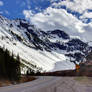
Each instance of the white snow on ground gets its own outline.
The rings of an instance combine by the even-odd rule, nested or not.
[[[62,70],[67,69],[74,69],[75,68],[73,63],[69,62],[71,61],[67,62],[66,61],[66,57],[62,54],[60,54],[56,52],[52,52],[42,51],[38,51],[31,48],[27,47],[21,43],[19,42],[17,42],[17,46],[13,45],[11,42],[7,43],[7,40],[1,40],[0,38],[0,46],[3,46],[1,47],[5,46],[5,48],[6,48],[12,52],[13,51],[15,55],[19,54],[21,58],[31,63],[40,67],[43,67],[41,68],[47,71],[53,70],[54,72],[54,66],[56,71],[58,69],[59,70],[61,70],[64,69]],[[55,66],[55,65],[58,61],[60,63],[59,66],[61,67],[56,66],[58,65]]]
[[[27,46],[20,42],[16,39],[13,38],[9,31],[10,30],[22,37],[25,37],[22,39],[26,39],[26,37],[23,33],[23,31],[27,31],[26,30],[18,29],[17,28],[14,23],[14,27],[12,28],[11,28],[7,25],[8,23],[6,20],[5,23],[2,25],[1,23],[0,30],[0,46],[6,48],[11,52],[12,52],[16,55],[19,54],[22,59],[25,60],[30,63],[36,65],[44,70],[49,71],[54,71],[54,69],[57,70],[72,69],[76,68],[75,67],[75,65],[73,63],[66,61],[68,59],[64,54],[60,53],[57,51],[58,52],[52,51],[53,52],[48,52],[44,50],[45,51],[37,50],[36,50],[32,48],[27,47]],[[57,62],[59,62],[59,66],[58,68]]]

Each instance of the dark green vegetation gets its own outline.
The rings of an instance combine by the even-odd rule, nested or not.
[[[22,79],[21,68],[22,68],[26,67],[27,69],[26,74],[24,74],[24,76],[27,75],[25,76],[39,75],[40,75],[40,73],[41,69],[36,67],[37,66],[35,66],[31,64],[28,64],[32,67],[28,67],[20,62],[20,58],[18,54],[16,57],[13,53],[11,54],[7,49],[3,48],[0,47],[0,79],[7,79],[11,81],[20,81]],[[37,71],[34,70],[35,68],[36,70]],[[24,62],[26,62],[25,60]]]
[[[0,87],[5,86],[6,86],[17,83],[22,83],[31,81],[36,79],[37,78],[31,76],[33,75],[37,74],[36,75],[40,73],[40,72],[35,73],[35,71],[33,69],[29,68],[28,69],[26,74],[22,75],[21,72],[21,68],[23,68],[23,66],[21,65],[23,65],[20,61],[20,59],[19,55],[15,56],[14,54],[9,52],[7,49],[3,48],[0,47]],[[24,67],[28,68],[27,67],[27,66],[24,65]]]
[[[12,80],[17,81],[20,79],[21,72],[20,69],[20,59],[18,54],[16,58],[14,58],[13,52],[11,56],[8,50],[3,48],[4,49],[0,48],[0,77],[3,78],[4,78],[14,81]]]
[[[26,73],[27,76],[41,76],[41,70],[37,69],[39,70],[35,71],[30,68],[29,68]]]

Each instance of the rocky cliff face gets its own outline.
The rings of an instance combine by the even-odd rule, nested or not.
[[[1,16],[0,17],[0,46],[6,48],[15,54],[15,55],[18,54],[20,55],[22,61],[21,62],[27,66],[29,67],[36,68],[32,66],[35,65],[43,69],[43,70],[50,71],[63,70],[74,69],[75,67],[74,63],[78,63],[82,61],[85,57],[91,50],[92,48],[86,43],[75,37],[75,38],[70,37],[64,30],[49,30],[46,32],[43,30],[36,28],[36,27],[25,20],[23,19],[10,20],[5,18]]]

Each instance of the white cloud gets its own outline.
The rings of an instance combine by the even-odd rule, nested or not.
[[[24,14],[26,19],[27,19],[33,16],[33,14],[31,10],[24,10],[23,13]]]
[[[88,20],[87,18],[92,18],[92,12],[88,12],[88,10],[92,10],[92,0],[62,0],[64,1],[59,0],[59,2],[58,3],[54,2],[54,0],[51,1],[53,1],[52,5],[53,6],[56,8],[60,8],[62,6],[66,6],[66,9],[70,9],[71,11],[75,11],[81,14],[83,14],[79,16],[79,20],[80,19],[84,22],[86,23]]]
[[[43,10],[39,7],[35,7],[35,11],[36,10],[40,12]]]
[[[0,2],[0,6],[3,6],[4,4],[1,0]]]
[[[74,16],[71,14],[67,13],[67,11],[62,9],[58,9],[50,7],[47,8],[47,9],[42,12],[35,14],[31,13],[33,12],[29,10],[24,10],[24,12],[23,12],[25,16],[26,19],[30,19],[31,23],[32,23],[37,26],[37,27],[42,29],[46,31],[48,30],[59,29],[63,30],[64,31],[72,36],[76,36],[80,38],[84,41],[91,41],[92,37],[91,34],[92,36],[92,30],[91,32],[92,24],[92,23],[88,24],[85,24],[80,21],[82,20],[79,20]]]
[[[66,31],[70,33],[68,30],[72,31],[72,33],[79,32],[83,32],[79,29],[81,28],[78,28],[79,24],[82,24],[82,22],[80,21],[71,14],[68,14],[65,10],[61,9],[57,9],[49,7],[48,9],[47,7],[46,11],[45,9],[43,13],[38,13],[31,17],[30,16],[25,18],[30,18],[31,22],[37,26],[38,27],[42,28],[44,30],[50,30],[54,29],[59,28]],[[73,26],[76,25],[75,27]]]
[[[4,12],[8,15],[10,14],[9,11],[5,10]]]
[[[71,9],[72,10],[82,13],[88,9],[92,9],[92,0],[73,0],[73,2],[70,1],[72,0],[63,0],[65,1],[61,1],[58,3],[53,3],[53,6],[58,7],[62,6],[63,5],[67,6],[66,7]]]
[[[83,14],[80,18],[83,19],[88,18],[92,18],[92,13],[87,11],[89,10],[87,9],[92,9],[92,0],[73,0],[73,2],[70,1],[72,0],[64,0],[64,1],[57,3],[53,3],[51,7],[49,7],[42,12],[35,14],[33,14],[31,10],[24,10],[24,12],[23,12],[25,16],[25,18],[30,20],[31,22],[32,23],[37,26],[37,27],[42,29],[46,31],[48,30],[59,29],[63,30],[64,31],[72,36],[76,36],[80,38],[84,41],[92,41],[91,38],[92,40],[92,23],[86,24],[84,23],[76,17],[69,13],[66,10],[62,9],[55,8],[60,6],[63,5],[67,6],[67,8],[71,8],[69,9],[79,12]],[[53,8],[52,7],[53,5],[57,7]],[[56,0],[50,0],[54,2],[54,1],[58,1]]]
[[[92,12],[86,12],[79,18],[92,18]]]

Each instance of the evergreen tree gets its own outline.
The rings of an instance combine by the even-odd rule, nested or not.
[[[7,78],[11,80],[19,80],[21,72],[20,69],[20,58],[18,54],[16,58],[14,58],[13,52],[11,56],[9,52],[7,49],[5,50],[1,48],[0,49],[0,77]]]

